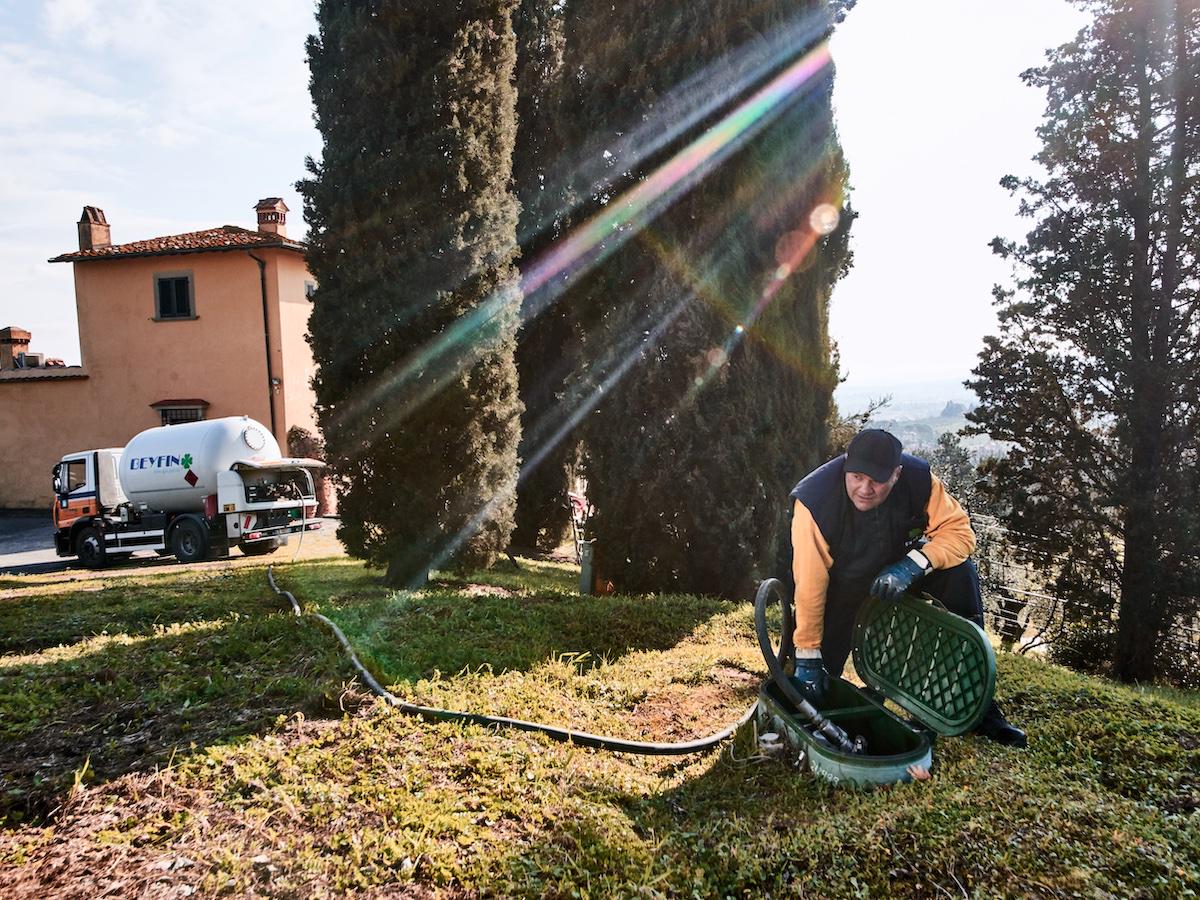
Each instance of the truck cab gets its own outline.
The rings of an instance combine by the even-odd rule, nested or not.
[[[75,545],[79,530],[94,518],[113,511],[122,503],[127,502],[119,482],[118,472],[123,448],[106,448],[69,454],[52,468],[52,481],[55,498],[52,514],[58,555],[75,555]]]

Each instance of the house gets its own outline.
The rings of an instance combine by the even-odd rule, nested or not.
[[[228,226],[113,245],[104,211],[86,206],[78,224],[79,249],[48,260],[73,266],[82,365],[69,367],[29,351],[32,334],[14,325],[0,331],[0,508],[46,507],[51,503],[50,468],[66,452],[96,447],[122,446],[136,433],[156,425],[243,414],[267,424],[285,449],[288,430],[296,425],[316,434],[312,377],[315,368],[305,336],[315,285],[305,263],[305,245],[286,236],[286,206],[281,198],[267,198],[256,204],[257,230]]]

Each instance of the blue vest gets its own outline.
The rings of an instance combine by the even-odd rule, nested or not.
[[[829,598],[839,595],[863,596],[880,569],[903,556],[923,534],[928,524],[926,509],[932,491],[932,475],[928,462],[907,454],[902,454],[902,472],[886,501],[874,510],[862,514],[853,505],[845,489],[844,454],[817,468],[797,484],[789,496],[794,500],[800,500],[810,512],[819,530],[829,545],[833,563],[830,572]]]

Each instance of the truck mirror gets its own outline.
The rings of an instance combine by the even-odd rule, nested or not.
[[[61,464],[56,464],[52,470],[52,479],[53,489],[55,493],[60,495],[63,493],[61,475]]]

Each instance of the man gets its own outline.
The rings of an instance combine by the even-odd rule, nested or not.
[[[850,653],[855,616],[868,595],[892,601],[911,589],[934,595],[947,609],[983,627],[982,601],[977,571],[969,558],[975,547],[975,536],[965,512],[923,460],[902,452],[901,442],[885,430],[867,429],[855,436],[845,453],[807,475],[792,492],[791,548],[796,624],[794,635],[796,665],[794,678],[801,691],[819,705],[831,674],[840,675]],[[1025,747],[1026,733],[1008,723],[994,700],[976,732],[1006,746]]]

